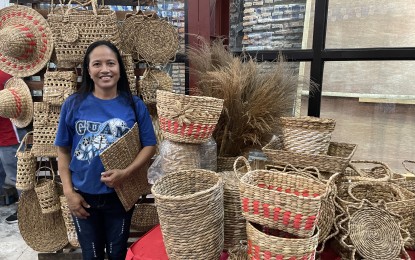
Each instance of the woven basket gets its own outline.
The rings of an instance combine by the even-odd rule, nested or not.
[[[142,77],[139,82],[139,91],[143,100],[147,104],[156,104],[157,100],[156,99],[156,90],[162,90],[172,92],[173,90],[173,80],[168,73],[157,69],[152,68],[147,70]]]
[[[133,127],[129,131],[103,151],[99,156],[104,166],[105,170],[118,169],[124,169],[132,163],[141,149],[141,144],[139,138],[139,132],[138,125],[136,122]],[[135,204],[141,196],[150,193],[150,185],[147,179],[147,174],[148,164],[141,167],[136,174],[131,175],[120,185],[114,188],[126,211],[130,210]]]
[[[57,130],[61,108],[58,106],[53,106],[46,102],[34,102],[34,119],[33,126],[34,130],[33,139],[33,146],[31,150],[32,156],[43,157],[57,157],[57,148],[54,144],[54,142]]]
[[[19,199],[18,208],[18,223],[19,231],[26,244],[34,250],[41,252],[54,252],[63,249],[68,243],[68,239],[65,224],[62,215],[59,211],[48,214],[43,214],[38,201],[35,190],[31,189],[32,190],[23,191]]]
[[[139,203],[141,204],[136,204],[133,214],[131,223],[131,227],[135,229],[140,232],[147,232],[150,230],[159,223],[159,220],[156,207],[155,204],[149,203]]]
[[[126,14],[125,19],[120,25],[120,32],[122,40],[122,51],[125,53],[131,54],[134,60],[139,60],[138,54],[135,49],[136,38],[140,36],[137,33],[141,28],[143,26],[143,22],[145,18],[148,14],[144,14],[142,10],[140,10],[135,13],[131,14],[131,13]]]
[[[98,40],[108,40],[118,47],[120,47],[120,37],[117,19],[115,12],[109,9],[102,7],[98,7],[97,0],[92,0],[88,2],[92,5],[92,10],[79,10],[80,6],[59,8],[53,8],[48,15],[48,22],[52,30],[57,62],[60,68],[72,68],[83,61],[84,54],[88,46],[92,43]]]
[[[27,190],[35,188],[36,178],[36,172],[37,158],[32,155],[28,145],[33,142],[32,135],[33,137],[33,131],[27,133],[22,140],[18,149],[16,153],[17,161],[16,189],[23,190]],[[25,148],[21,151],[22,144]],[[31,139],[29,142],[28,138]]]
[[[178,142],[191,143],[202,143],[207,141],[211,137],[223,108],[223,104],[224,100],[210,97],[196,96],[190,96],[179,94],[171,93],[167,91],[157,90],[157,111],[161,130],[165,139]]]
[[[301,237],[312,237],[317,224],[322,199],[326,196],[326,186],[320,182],[307,178],[278,171],[260,170],[248,171],[240,180],[240,191],[242,211],[245,218],[249,221],[286,232]]]
[[[63,195],[59,196],[60,201],[61,213],[64,220],[65,225],[67,233],[68,240],[71,245],[71,246],[76,247],[80,247],[80,246],[77,235],[76,230],[74,223],[73,218],[70,211],[66,197]]]
[[[247,222],[246,226],[248,241],[248,251],[249,259],[280,259],[284,260],[295,259],[314,260],[317,246],[318,244],[318,239],[319,233],[317,228],[310,238],[299,238],[281,237],[267,234],[261,226],[253,223]],[[266,229],[269,233],[269,229]]]
[[[222,251],[224,239],[223,236],[223,222],[224,218],[223,199],[223,189],[221,177],[216,173],[208,170],[194,169],[167,174],[158,180],[152,187],[152,194],[154,195],[160,222],[164,242],[169,259],[218,259]]]
[[[62,105],[65,99],[76,91],[77,87],[77,74],[73,71],[47,71],[44,75],[43,97],[43,101],[50,103],[51,105],[58,106]]]
[[[45,166],[41,166],[37,171],[38,178],[40,170],[49,170],[52,176],[52,179],[46,179],[46,175],[44,179],[38,179],[36,184],[34,188],[43,214],[52,213],[60,210],[60,203],[58,191],[55,182],[55,174],[53,169]]]
[[[335,142],[330,142],[327,155],[315,154],[309,154],[289,151],[283,150],[282,140],[280,138],[276,138],[261,149],[264,153],[273,164],[282,165],[292,164],[295,167],[302,168],[312,166],[317,167],[324,177],[324,173],[333,174],[337,172],[342,173],[344,172],[356,150],[357,146],[356,144],[339,143]]]
[[[313,154],[327,154],[331,138],[331,134],[335,127],[335,120],[331,119],[325,119],[314,117],[310,117],[281,117],[282,134],[284,147],[284,150],[300,153]]]
[[[133,96],[134,95],[138,95],[135,72],[135,64],[134,62],[131,54],[121,54],[122,59],[126,70],[126,72],[128,79],[130,90]]]
[[[217,159],[217,172],[232,171],[233,169],[234,164],[235,160],[239,157],[232,157],[218,156]]]

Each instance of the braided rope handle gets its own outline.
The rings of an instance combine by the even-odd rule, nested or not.
[[[246,165],[244,165],[247,169],[248,173],[249,172],[252,170],[249,162],[244,156],[239,156],[239,158],[238,156],[234,162],[233,166],[234,172],[236,176],[238,179],[239,181],[240,179],[243,175],[242,176],[238,176],[240,175],[238,170],[237,167],[237,166],[240,161],[244,161],[242,162]]]
[[[92,6],[93,13],[96,17],[98,13],[97,11],[99,7],[98,4],[98,0],[68,0],[67,4],[66,1],[64,0],[59,0],[59,5],[63,7],[63,6],[67,6],[68,7],[64,13],[63,14],[64,16],[68,16],[71,10],[84,9],[88,6]],[[54,9],[54,0],[51,0],[51,8],[50,13],[53,13]],[[102,0],[101,5],[102,6],[104,6],[104,0]],[[75,7],[70,5],[75,4]]]
[[[388,165],[382,162],[378,161],[357,160],[354,160],[349,163],[348,167],[352,168],[355,171],[362,177],[366,178],[370,178],[370,180],[375,181],[387,181],[391,180],[393,172],[392,171]],[[362,163],[379,164],[385,169],[385,176],[381,178],[374,178],[370,176],[371,175],[367,173],[356,167],[357,166],[354,165],[358,163]]]
[[[20,144],[16,152],[15,156],[16,158],[18,153],[21,149],[23,144],[25,145],[25,151],[28,147],[28,145],[26,141],[29,135],[32,135],[32,137],[34,132],[32,131],[29,132],[27,132],[20,143]]]
[[[397,196],[399,200],[403,200],[405,199],[405,195],[396,187],[387,182],[382,182],[364,181],[360,181],[362,182],[357,182],[351,183],[348,187],[348,193],[351,198],[356,201],[361,202],[362,200],[355,197],[352,190],[357,187],[360,186],[378,186],[390,188],[393,193]]]
[[[37,178],[36,179],[36,183],[39,179],[39,173],[41,169],[46,169],[50,171],[52,175],[52,179],[54,182],[55,178],[55,173],[53,169],[52,164],[50,167],[46,166],[41,166],[37,169],[36,174]],[[46,175],[44,176],[45,178],[46,180]]]
[[[407,163],[410,163],[415,164],[415,161],[409,160],[404,160],[402,163],[403,167],[409,172],[410,172],[410,173],[415,175],[415,171],[414,171],[410,169],[409,168],[407,165]]]

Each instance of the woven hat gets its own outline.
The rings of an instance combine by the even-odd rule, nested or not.
[[[11,75],[19,77],[25,77],[35,74],[43,68],[49,60],[52,54],[53,46],[52,32],[45,18],[39,13],[33,9],[22,5],[15,5],[0,9],[0,69]]]
[[[19,78],[12,78],[7,81],[5,85],[5,89],[0,91],[0,116],[2,117],[9,118],[16,127],[21,128],[25,127],[30,124],[33,118],[33,103],[31,94],[29,88],[23,80]]]

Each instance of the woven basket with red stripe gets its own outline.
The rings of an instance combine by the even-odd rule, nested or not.
[[[322,198],[326,196],[326,185],[315,180],[300,176],[279,171],[259,170],[253,170],[246,173],[241,179],[239,186],[242,210],[244,217],[249,221],[263,225],[267,227],[280,230],[294,235],[300,237],[312,237],[317,225]]]
[[[167,91],[157,90],[157,110],[160,128],[166,140],[185,143],[204,143],[211,137],[223,108],[223,104],[224,100],[205,96],[190,96],[181,94],[177,94]]]

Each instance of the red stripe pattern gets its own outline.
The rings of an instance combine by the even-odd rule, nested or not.
[[[18,93],[13,89],[8,88],[7,90],[12,94],[15,101],[16,106],[16,110],[15,113],[14,118],[18,118],[20,115],[22,111],[22,104],[21,99]]]
[[[215,130],[216,124],[201,124],[195,123],[185,124],[187,123],[180,124],[178,121],[169,119],[164,117],[159,117],[160,128],[163,132],[171,135],[176,136],[180,139],[186,139],[201,140],[201,141],[209,139],[212,135],[213,131]]]

